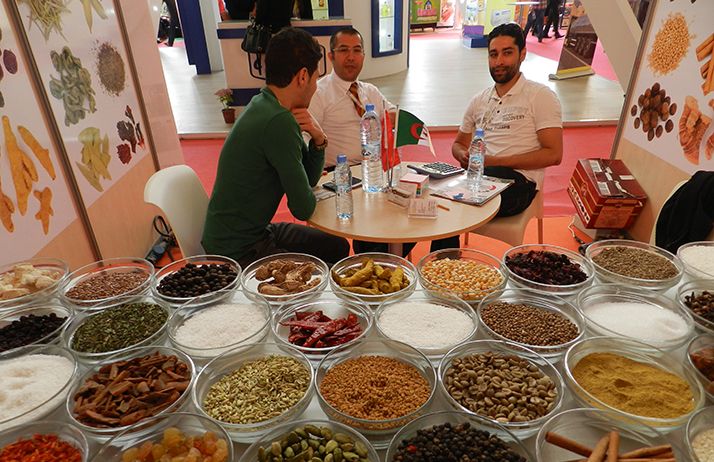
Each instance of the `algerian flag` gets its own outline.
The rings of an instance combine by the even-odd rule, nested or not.
[[[396,147],[415,144],[426,146],[430,149],[432,155],[436,157],[429,133],[428,129],[421,120],[409,112],[399,108],[397,116]]]

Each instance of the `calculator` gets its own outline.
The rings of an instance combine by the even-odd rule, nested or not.
[[[441,179],[464,172],[463,168],[443,162],[433,162],[418,166],[416,165],[408,165],[408,167],[422,174],[426,174],[433,178]]]

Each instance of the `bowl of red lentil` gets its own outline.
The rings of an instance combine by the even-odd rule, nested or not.
[[[679,247],[677,251],[677,256],[683,262],[685,274],[688,278],[695,279],[703,279],[714,280],[714,241],[698,241],[685,244]]]
[[[703,333],[691,339],[686,348],[687,363],[692,369],[699,380],[710,403],[714,403],[714,334]]]
[[[77,428],[64,422],[54,421],[37,421],[14,427],[0,433],[0,461],[24,461],[29,460],[38,461],[86,462],[89,456],[89,446],[85,435]]]
[[[592,263],[598,280],[603,283],[613,283],[640,289],[649,289],[663,292],[677,284],[683,275],[683,265],[679,258],[666,250],[646,243],[629,240],[603,240],[594,242],[587,247],[586,258]]]
[[[484,296],[502,291],[506,286],[508,279],[507,271],[500,260],[484,252],[466,248],[459,249],[447,249],[436,251],[426,255],[418,262],[417,267],[419,281],[423,288],[435,296],[449,298],[454,295],[468,303],[477,304]]]
[[[241,287],[248,297],[254,297],[267,300],[273,307],[287,303],[293,303],[299,299],[307,299],[314,298],[320,295],[328,285],[329,271],[327,264],[315,256],[299,253],[283,253],[268,256],[258,260],[246,267],[240,278]],[[293,272],[294,278],[288,275]]]
[[[21,307],[39,302],[54,296],[65,283],[69,273],[69,266],[63,261],[55,258],[39,257],[0,266],[0,313],[16,310]]]
[[[692,415],[687,424],[685,430],[685,438],[688,454],[692,462],[707,462],[714,459],[714,406],[710,406],[701,409]]]
[[[71,320],[74,314],[72,310],[62,305],[55,300],[45,300],[0,315],[0,355],[15,348],[38,344],[51,344],[58,343],[64,328]]]
[[[695,326],[698,331],[707,333],[714,334],[714,280],[698,279],[700,280],[691,280],[681,285],[677,292],[676,299],[680,306],[690,313],[695,322]]]
[[[330,420],[342,423],[363,434],[378,449],[386,448],[393,435],[402,427],[428,410],[436,391],[436,374],[430,361],[423,353],[405,343],[384,339],[363,339],[336,349],[326,355],[316,369],[316,386],[319,405]]]

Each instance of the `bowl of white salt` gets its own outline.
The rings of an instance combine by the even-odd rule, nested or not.
[[[705,279],[714,280],[714,241],[698,241],[686,244],[679,247],[677,254],[684,266],[685,275],[690,279]]]

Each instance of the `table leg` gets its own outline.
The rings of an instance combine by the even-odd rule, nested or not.
[[[403,247],[403,243],[389,243],[388,246],[388,252],[395,255],[400,256],[402,256]]]

